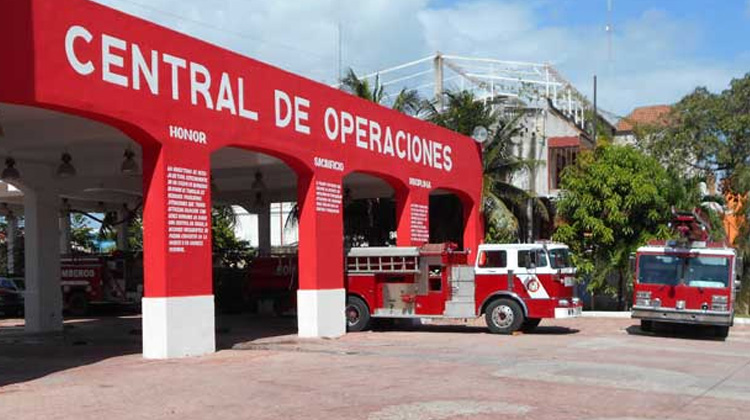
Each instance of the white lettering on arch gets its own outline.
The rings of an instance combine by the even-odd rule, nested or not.
[[[68,29],[65,39],[65,48],[68,61],[72,68],[78,73],[84,76],[89,75],[94,72],[95,68],[93,64],[90,60],[85,62],[81,61],[75,53],[75,41],[80,38],[84,40],[87,43],[91,43],[93,36],[87,29],[81,26],[75,25]]]
[[[113,50],[127,51],[127,43],[123,40],[106,34],[102,34],[101,42],[102,56],[102,79],[110,83],[124,87],[128,87],[128,78],[120,74],[113,73],[113,67],[124,68],[124,59],[121,55],[117,55]]]

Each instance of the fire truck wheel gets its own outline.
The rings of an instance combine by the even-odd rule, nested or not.
[[[369,308],[363,300],[354,296],[349,296],[347,299],[347,304],[345,312],[347,324],[347,330],[353,332],[363,331],[369,326],[370,320]]]
[[[524,321],[524,315],[520,305],[511,299],[501,298],[490,303],[487,308],[485,314],[487,326],[492,333],[501,334],[510,334],[520,329]]]
[[[73,293],[68,297],[67,308],[69,313],[74,316],[83,316],[87,314],[88,310],[88,301],[84,292],[82,291],[78,291]]]
[[[715,336],[719,338],[725,339],[728,337],[729,331],[729,327],[727,326],[716,326],[714,332],[715,330]]]
[[[640,322],[640,326],[641,330],[645,332],[649,332],[653,331],[653,321],[647,320],[641,320]]]
[[[530,319],[525,319],[525,320],[521,325],[521,331],[526,332],[530,332],[536,329],[536,327],[540,324],[541,320],[540,318],[528,318]]]

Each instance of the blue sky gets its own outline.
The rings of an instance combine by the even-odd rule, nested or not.
[[[613,0],[613,27],[611,60],[605,28],[607,21],[607,0],[276,0],[223,0],[219,2],[204,0],[96,0],[103,3],[322,82],[334,83],[337,73],[337,22],[342,21],[344,67],[351,67],[363,74],[427,56],[439,50],[445,53],[509,60],[551,62],[583,92],[590,95],[592,74],[599,75],[600,105],[620,115],[626,115],[634,106],[675,102],[697,86],[707,86],[714,91],[724,89],[731,79],[750,71],[750,49],[746,40],[750,34],[750,0]]]
[[[638,19],[646,12],[651,11],[663,13],[669,20],[680,21],[698,32],[700,39],[694,54],[707,58],[724,59],[733,59],[737,54],[747,50],[740,39],[746,39],[750,32],[747,27],[750,22],[750,4],[742,0],[612,0],[612,26],[617,30],[623,23]],[[603,28],[608,19],[607,0],[557,0],[557,1],[539,1],[540,25],[596,26]]]

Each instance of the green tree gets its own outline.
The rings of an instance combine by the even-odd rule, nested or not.
[[[93,253],[97,249],[96,244],[97,232],[92,225],[89,218],[85,214],[78,212],[74,212],[70,214],[71,220],[71,235],[70,239],[73,250],[77,252]]]
[[[624,309],[624,298],[630,254],[650,239],[669,236],[667,225],[671,215],[668,195],[676,195],[670,185],[670,177],[659,162],[632,147],[609,145],[605,144],[591,151],[581,153],[575,165],[565,169],[562,179],[562,194],[558,204],[558,213],[561,223],[552,239],[568,244],[573,252],[575,264],[584,277],[591,278],[587,288],[593,292],[606,290],[606,280],[611,275],[617,275],[618,285],[616,292],[620,307]]]
[[[243,266],[248,260],[252,253],[248,242],[239,239],[235,234],[234,228],[236,227],[237,221],[236,215],[231,206],[225,205],[217,205],[212,208],[212,229],[213,251],[215,256],[215,263],[222,266],[235,268]]]
[[[428,120],[438,125],[468,136],[472,135],[475,128],[484,126],[488,131],[488,139],[483,145],[483,180],[482,205],[486,229],[486,240],[493,242],[509,242],[518,238],[519,220],[524,220],[526,206],[529,200],[535,200],[534,210],[544,219],[548,220],[548,210],[541,200],[526,191],[511,184],[512,175],[523,169],[531,169],[540,162],[520,159],[512,153],[513,139],[520,136],[523,113],[503,114],[493,109],[492,102],[479,101],[471,91],[445,91],[443,101],[444,105],[442,111],[433,104],[426,106]]]

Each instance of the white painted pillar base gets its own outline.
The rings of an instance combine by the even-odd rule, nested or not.
[[[142,298],[142,319],[143,357],[149,359],[163,359],[205,355],[215,352],[215,332],[214,295],[201,296],[146,298]]]
[[[297,295],[298,336],[305,338],[333,338],[343,336],[346,332],[345,307],[346,294],[344,289],[330,289],[328,290],[298,290]]]

